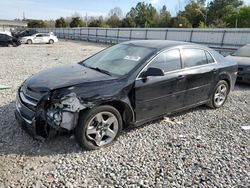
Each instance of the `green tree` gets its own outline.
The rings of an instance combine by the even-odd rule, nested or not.
[[[191,28],[192,26],[186,17],[180,16],[176,16],[178,17],[172,18],[171,23],[172,27],[177,28]]]
[[[243,1],[241,0],[214,0],[212,1],[211,1],[208,7],[208,22],[216,27],[220,27],[224,25],[227,17],[229,15],[233,12],[235,12],[235,10],[243,4]]]
[[[237,10],[236,10],[229,15],[226,19],[227,22],[229,27],[234,27],[245,28],[249,28],[250,26],[250,6],[244,6],[242,7],[241,7]]]
[[[136,27],[140,27],[142,28],[147,27],[151,27],[155,25],[155,19],[157,15],[157,11],[156,10],[152,5],[153,4],[148,4],[144,2],[140,2],[136,5],[135,9],[133,6],[127,15],[126,18],[129,18],[130,20],[134,20]]]
[[[101,17],[98,18],[100,19],[94,19],[89,22],[88,27],[103,27],[104,23],[103,22],[103,18]]]
[[[112,15],[106,22],[107,25],[109,25],[109,27],[115,28],[116,27],[120,27],[121,25],[121,21],[117,15],[115,14],[116,15]]]
[[[55,25],[56,28],[65,28],[67,25],[65,19],[62,17],[60,17],[60,18],[56,20]]]
[[[28,21],[27,26],[30,28],[42,28],[46,27],[44,21],[42,20],[26,20],[27,23]]]
[[[126,16],[122,21],[122,27],[136,27],[137,25],[135,21],[136,13],[135,9],[133,8],[129,11],[131,12],[128,12]]]
[[[166,6],[164,5],[160,10],[159,17],[159,21],[158,26],[161,27],[169,27],[170,25],[171,19],[171,15],[169,11],[168,11]]]
[[[84,25],[83,21],[79,18],[81,17],[73,17],[72,20],[69,25],[70,25],[71,28],[76,27],[83,27]]]
[[[55,21],[51,19],[52,20],[44,20],[44,23],[45,27],[50,28],[55,27]]]
[[[194,28],[198,27],[200,22],[203,21],[205,22],[207,15],[206,17],[206,12],[205,8],[201,6],[201,4],[194,1],[191,1],[190,3],[185,6],[185,10],[179,14],[182,15],[180,16],[186,17],[189,22],[192,26]]]

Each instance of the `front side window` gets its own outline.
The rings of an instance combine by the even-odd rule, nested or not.
[[[37,37],[42,37],[42,34],[38,34],[38,35],[35,36]]]
[[[80,63],[81,64],[87,67],[97,69],[108,72],[116,76],[122,76],[127,74],[144,61],[155,52],[155,49],[153,48],[138,46],[122,44],[119,44],[106,49],[87,59]]]
[[[207,57],[204,50],[200,49],[183,49],[183,56],[184,66],[185,68],[197,66],[207,64]]]
[[[155,58],[150,65],[150,67],[153,67],[161,69],[165,72],[173,71],[176,70],[181,69],[181,59],[179,49],[173,49],[175,50],[170,50],[162,53]]]

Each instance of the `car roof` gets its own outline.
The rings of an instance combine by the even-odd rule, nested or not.
[[[134,41],[129,41],[122,43],[125,44],[134,45],[139,46],[153,48],[155,48],[159,50],[169,48],[185,45],[190,45],[200,47],[202,46],[196,44],[185,42],[178,41],[166,40],[136,40]]]

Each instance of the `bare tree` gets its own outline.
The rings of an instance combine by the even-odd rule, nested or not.
[[[112,9],[111,9],[108,15],[109,17],[116,16],[120,19],[124,18],[123,17],[123,11],[120,9],[122,8],[116,7]]]

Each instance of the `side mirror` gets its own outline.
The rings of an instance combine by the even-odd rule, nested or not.
[[[149,68],[144,72],[142,73],[140,77],[143,78],[145,78],[149,76],[164,76],[164,74],[163,70],[158,68],[151,67]]]

